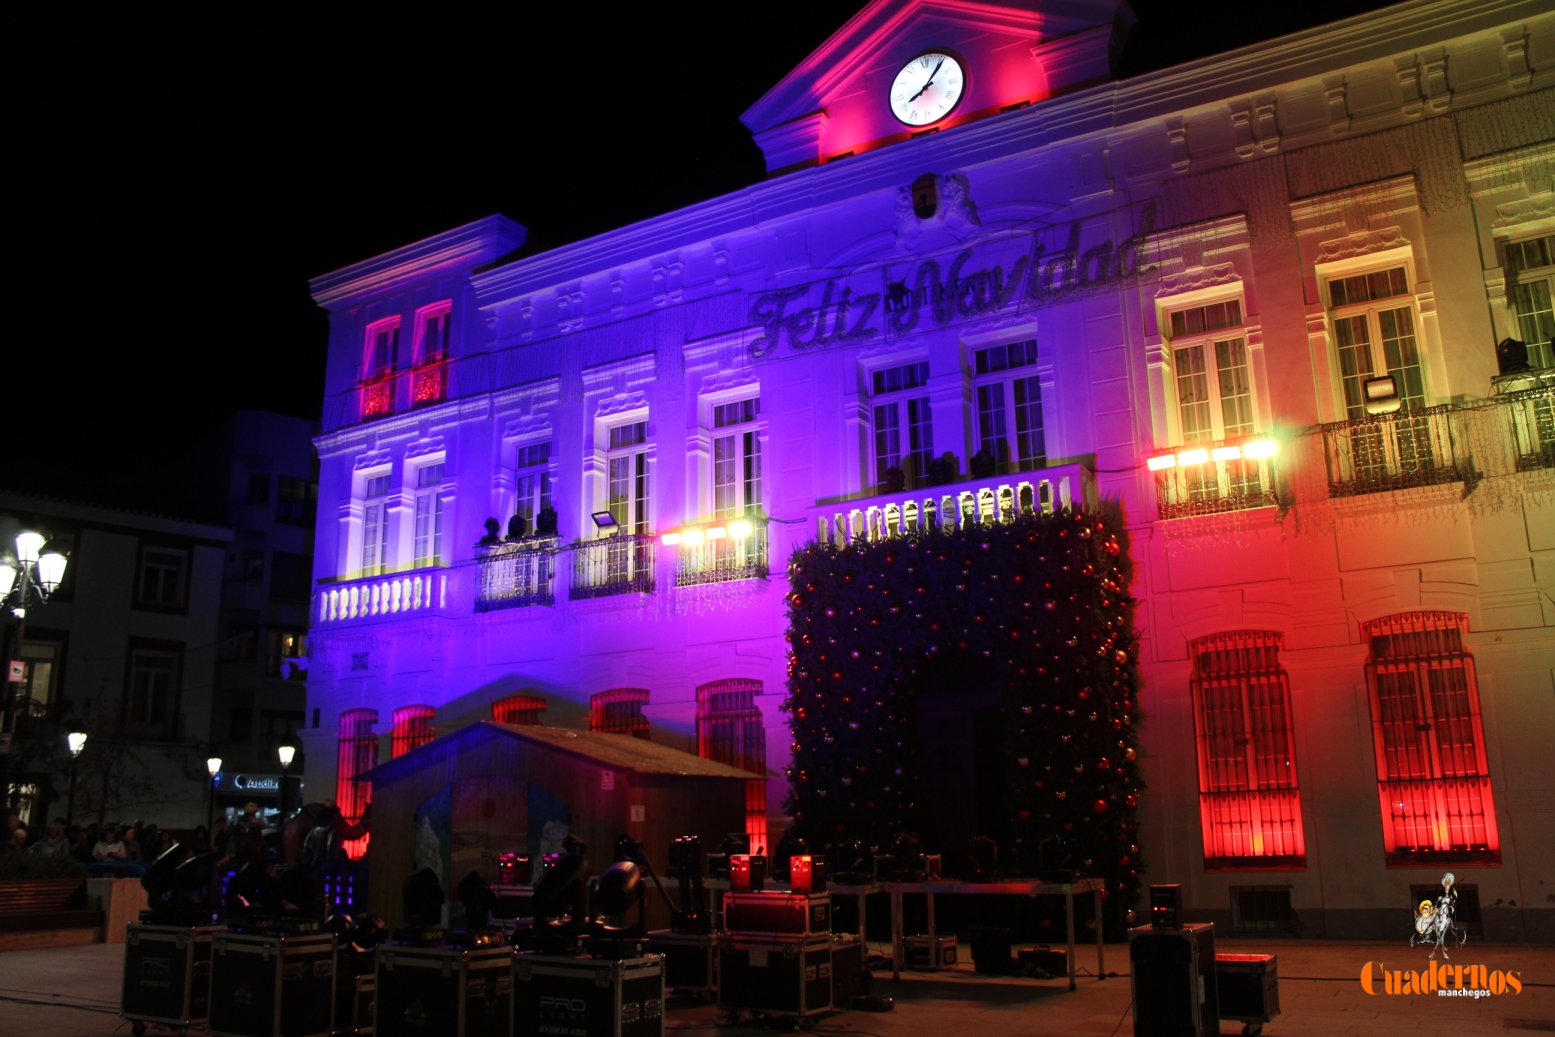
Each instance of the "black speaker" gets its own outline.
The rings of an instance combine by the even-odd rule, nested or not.
[[[1190,924],[1178,929],[1143,927],[1130,930],[1130,954],[1134,1003],[1135,1037],[1215,1037],[1219,1034],[1213,924]]]

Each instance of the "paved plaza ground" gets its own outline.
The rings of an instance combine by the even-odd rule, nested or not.
[[[1479,999],[1421,994],[1387,995],[1378,979],[1375,996],[1362,990],[1361,973],[1367,962],[1379,962],[1372,972],[1425,969],[1425,950],[1398,943],[1237,938],[1219,940],[1218,951],[1277,954],[1282,1013],[1263,1030],[1270,1037],[1323,1037],[1327,1035],[1377,1035],[1388,1037],[1468,1037],[1555,1032],[1555,946],[1471,943],[1453,952],[1453,964],[1478,964],[1519,976],[1522,991]],[[888,1013],[838,1012],[816,1019],[813,1031],[832,1037],[936,1037],[965,1034],[974,1037],[1103,1037],[1133,1033],[1127,947],[1114,943],[1106,947],[1107,978],[1099,981],[1090,973],[1096,961],[1089,948],[1078,948],[1083,973],[1076,991],[1068,992],[1064,981],[979,976],[966,966],[940,973],[906,973],[894,983],[888,970],[876,973],[874,992],[895,998],[895,1009]],[[124,945],[100,945],[0,953],[0,1036],[103,1037],[131,1032],[118,1013]],[[672,1000],[665,1028],[672,1033],[739,1036],[791,1030],[787,1024],[726,1024],[716,1006]],[[1239,1024],[1224,1023],[1222,1033],[1239,1034]]]

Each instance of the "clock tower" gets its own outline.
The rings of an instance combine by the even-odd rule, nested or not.
[[[954,3],[943,0],[874,0],[741,116],[765,155],[769,174],[774,175],[842,158],[1008,112],[1110,79],[1113,61],[1135,16],[1125,0],[1014,0],[1004,3]]]

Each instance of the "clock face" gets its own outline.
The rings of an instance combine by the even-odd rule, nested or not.
[[[927,126],[943,119],[953,111],[964,94],[965,76],[961,65],[955,57],[941,52],[929,52],[912,59],[897,73],[890,87],[889,100],[891,111],[900,122],[915,127]]]

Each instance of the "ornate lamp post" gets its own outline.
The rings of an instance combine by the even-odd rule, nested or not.
[[[67,735],[67,741],[71,757],[70,782],[67,803],[67,811],[66,822],[67,828],[73,824],[73,814],[76,789],[77,765],[78,759],[88,739],[88,735],[83,732],[73,732]]]
[[[280,810],[282,821],[287,817],[289,777],[289,768],[295,756],[296,746],[289,743],[281,743],[276,750],[282,769],[282,774],[280,792]]]
[[[36,531],[24,530],[15,537],[15,557],[0,557],[0,605],[11,610],[18,620],[14,655],[9,650],[3,654],[8,664],[4,688],[0,693],[4,711],[0,713],[0,755],[6,764],[0,784],[0,796],[9,805],[12,780],[9,766],[12,740],[17,729],[16,686],[27,682],[26,668],[20,658],[25,640],[26,609],[44,604],[63,581],[67,560],[62,548]]]
[[[207,830],[214,841],[213,823],[215,786],[221,770],[223,760],[219,757],[209,757],[206,762],[210,780],[207,789]]]

